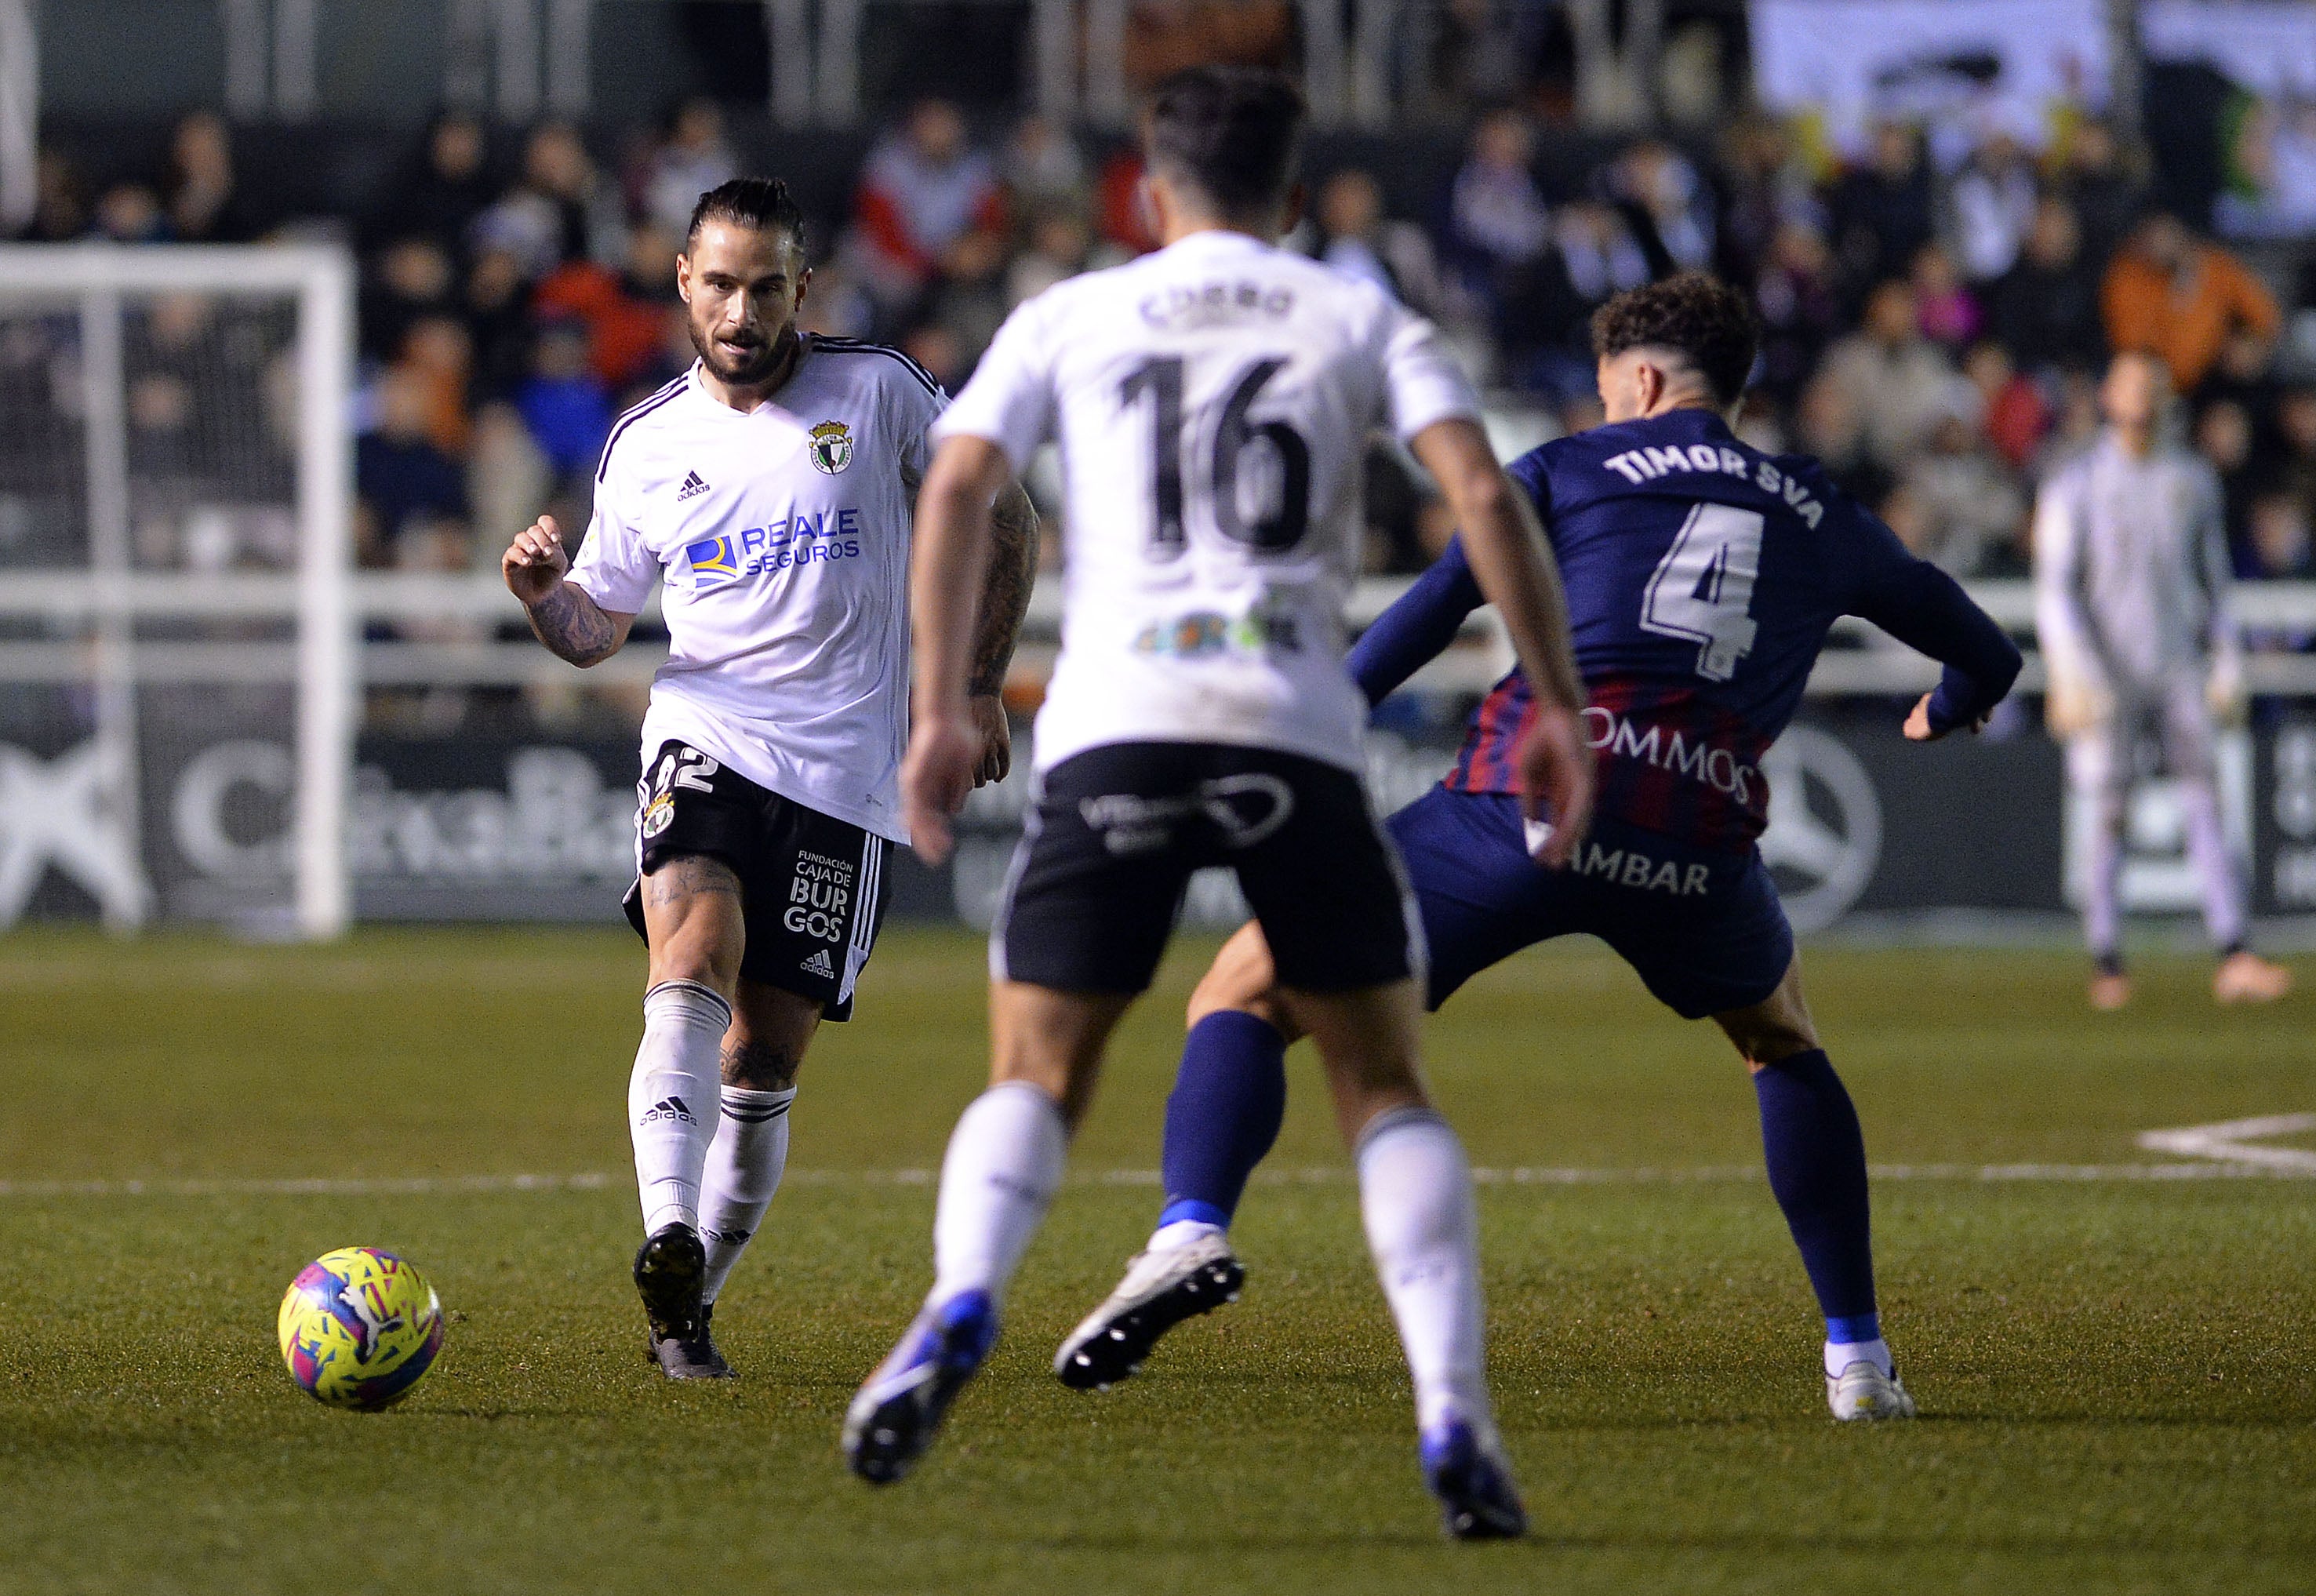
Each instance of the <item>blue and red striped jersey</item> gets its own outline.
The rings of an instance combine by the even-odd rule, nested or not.
[[[1508,472],[1534,499],[1561,568],[1578,665],[1590,698],[1585,727],[1599,760],[1599,813],[1705,849],[1748,849],[1767,824],[1769,791],[1759,761],[1793,717],[1830,626],[1843,614],[1861,616],[1949,666],[1930,707],[1939,730],[1974,722],[2006,694],[2019,668],[2018,650],[1947,575],[1910,554],[1883,522],[1834,486],[1813,459],[1765,454],[1739,441],[1717,415],[1688,408],[1557,439],[1514,461]],[[1458,542],[1362,638],[1349,664],[1372,703],[1447,644],[1482,596]],[[1473,793],[1517,791],[1513,753],[1532,705],[1527,682],[1517,670],[1499,682],[1479,707],[1447,787]]]

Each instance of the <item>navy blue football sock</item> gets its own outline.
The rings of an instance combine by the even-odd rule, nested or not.
[[[1769,1182],[1792,1233],[1829,1326],[1828,1339],[1842,1343],[1878,1339],[1871,1251],[1868,1186],[1862,1132],[1851,1101],[1823,1050],[1811,1050],[1779,1060],[1754,1073]]]
[[[1286,1099],[1285,1040],[1275,1028],[1258,1017],[1240,1011],[1220,1010],[1207,1015],[1189,1030],[1165,1119],[1162,1169],[1167,1199],[1159,1224],[1189,1220],[1228,1227],[1249,1176],[1275,1143],[1282,1123]]]

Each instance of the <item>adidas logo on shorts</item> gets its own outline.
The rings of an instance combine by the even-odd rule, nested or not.
[[[709,490],[709,486],[695,470],[688,473],[676,495],[680,504]]]
[[[827,950],[824,949],[817,950],[808,958],[803,962],[800,967],[806,973],[826,977],[833,978],[835,973]]]

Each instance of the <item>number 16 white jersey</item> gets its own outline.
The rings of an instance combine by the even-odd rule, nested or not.
[[[1477,399],[1434,328],[1369,284],[1239,233],[1206,230],[1121,267],[1067,280],[1015,309],[933,436],[980,436],[1000,445],[1018,475],[1045,441],[1058,441],[1064,479],[1065,602],[1062,651],[1036,731],[1036,767],[1042,771],[1089,747],[1130,741],[1199,742],[1274,748],[1359,771],[1366,703],[1345,673],[1342,611],[1361,563],[1363,453],[1371,431],[1387,422],[1405,439],[1448,417],[1477,417]]]

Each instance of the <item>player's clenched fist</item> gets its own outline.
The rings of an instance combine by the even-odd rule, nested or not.
[[[953,844],[952,819],[964,805],[984,756],[984,740],[970,722],[928,716],[917,724],[900,772],[901,797],[913,849],[928,864],[938,866],[947,859]]]
[[[526,605],[536,604],[552,593],[570,568],[570,560],[563,546],[560,531],[553,516],[544,515],[515,538],[502,559],[503,575],[511,592]]]

